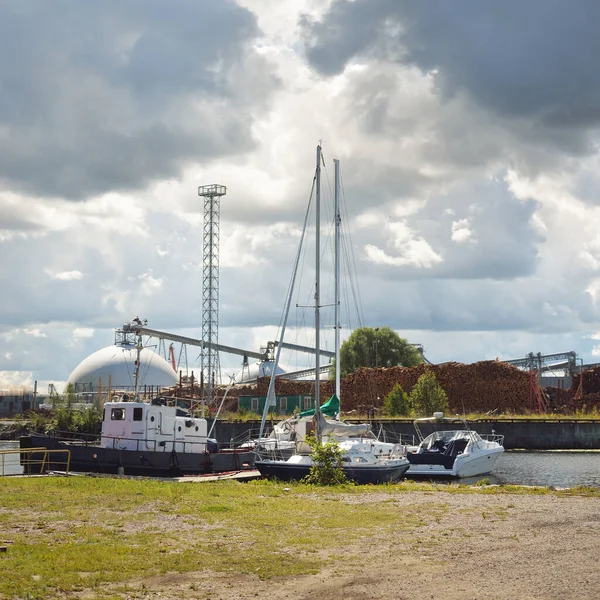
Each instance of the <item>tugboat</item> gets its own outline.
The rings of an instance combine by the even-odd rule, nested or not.
[[[103,408],[101,438],[98,444],[79,440],[69,440],[33,433],[20,439],[20,448],[42,448],[50,450],[70,450],[70,471],[170,477],[235,471],[252,468],[253,454],[252,450],[220,448],[216,440],[208,438],[208,425],[206,419],[196,417],[180,407],[169,405],[169,399],[160,397],[147,402],[139,398],[139,373],[142,338],[138,332],[136,347],[135,391],[132,399],[126,394],[104,404]],[[44,466],[48,470],[65,471],[64,457],[52,452]],[[35,455],[27,462],[37,464]]]

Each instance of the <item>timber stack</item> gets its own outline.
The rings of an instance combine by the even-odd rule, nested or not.
[[[452,362],[438,365],[428,365],[422,364],[412,368],[400,367],[373,369],[360,369],[342,381],[342,394],[344,409],[348,403],[355,409],[364,409],[364,390],[375,390],[374,398],[379,400],[375,406],[380,406],[385,398],[396,384],[400,384],[406,393],[410,393],[420,376],[427,372],[433,372],[438,382],[447,394],[450,412],[454,413],[495,411],[500,412],[523,412],[529,405],[529,375],[506,363],[495,361],[483,361],[471,364],[465,364]]]
[[[405,392],[409,394],[421,375],[430,371],[447,394],[450,413],[491,412],[495,414],[507,413],[522,414],[532,410],[532,379],[529,373],[501,361],[482,361],[470,364],[452,362],[436,365],[422,364],[415,367],[361,368],[341,380],[342,413],[354,411],[365,413],[371,408],[381,408],[387,396],[396,384],[400,384]],[[567,413],[579,410],[588,411],[600,406],[600,367],[583,372],[581,390],[578,395],[580,376],[575,374],[571,389],[548,388],[544,390],[548,404],[548,411]],[[224,410],[237,410],[238,396],[267,396],[270,377],[263,377],[253,384],[235,385],[229,391]],[[314,395],[314,382],[277,378],[274,392],[278,396]],[[322,381],[320,393],[324,402],[334,393],[334,381]],[[177,388],[177,396],[186,398],[186,390]],[[200,393],[196,387],[196,396]]]
[[[584,395],[596,394],[600,393],[600,367],[597,367],[583,371],[581,374],[575,374],[573,377],[572,390],[577,391],[581,387],[581,394]]]

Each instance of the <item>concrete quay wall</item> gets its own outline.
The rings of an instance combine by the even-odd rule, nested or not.
[[[506,449],[545,450],[600,450],[600,420],[579,420],[571,419],[557,420],[519,419],[517,420],[481,420],[469,422],[469,427],[480,433],[493,433],[504,435],[504,445]],[[232,440],[240,442],[250,436],[256,437],[260,427],[260,421],[249,421],[247,422],[217,422],[213,434],[220,443],[228,443]],[[381,426],[385,431],[410,436],[416,434],[411,420],[396,420],[374,419],[372,423],[374,433],[378,433]],[[433,430],[422,425],[421,429],[424,436]],[[361,422],[352,420],[346,422]]]

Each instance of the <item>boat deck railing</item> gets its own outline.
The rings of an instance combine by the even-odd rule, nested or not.
[[[0,450],[0,476],[8,476],[10,470],[14,474],[14,467],[19,465],[22,469],[24,474],[44,474],[49,467],[51,461],[55,471],[57,465],[64,467],[64,472],[68,474],[70,467],[71,452],[67,449],[49,449],[40,447],[38,448],[25,448]]]
[[[252,428],[238,435],[231,438],[229,443],[231,447],[237,447],[243,444],[245,444],[253,440],[258,440],[260,432],[260,428]],[[271,428],[263,430],[263,439],[269,436],[271,432]]]
[[[101,446],[119,450],[166,452],[196,453],[209,452],[216,452],[217,450],[234,450],[237,448],[231,443],[220,443],[214,444],[205,439],[202,441],[179,440],[175,439],[161,440],[106,436],[101,437]]]
[[[501,435],[493,433],[488,434],[484,433],[485,434],[479,434],[481,438],[485,441],[490,442],[495,442],[502,446],[503,446],[504,440],[504,435]]]
[[[415,434],[410,434],[398,433],[381,426],[378,430],[372,429],[373,433],[379,441],[384,442],[403,445],[404,446],[414,446],[418,444]]]
[[[96,434],[85,434],[69,432],[55,431],[52,436],[56,441],[65,446],[101,446],[119,450],[125,450],[142,451],[146,450],[160,452],[170,452],[174,450],[178,452],[211,452],[214,446],[205,439],[201,441],[187,441],[175,439],[162,440],[158,439],[119,437]],[[218,450],[234,450],[239,444],[232,442],[218,442]]]

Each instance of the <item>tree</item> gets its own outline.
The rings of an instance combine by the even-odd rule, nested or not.
[[[439,411],[443,412],[449,410],[448,401],[446,393],[440,385],[432,371],[426,371],[419,379],[411,391],[410,396],[410,401],[418,417],[419,416],[431,416],[434,412]]]
[[[393,416],[401,415],[406,416],[410,414],[412,407],[409,397],[403,389],[401,384],[397,383],[387,396],[385,399],[383,408],[386,415]]]
[[[340,350],[341,376],[345,376],[361,367],[382,367],[403,366],[410,367],[415,366],[423,362],[423,358],[419,351],[405,339],[400,337],[390,327],[371,328],[367,326],[354,330],[348,339],[341,346]]]

